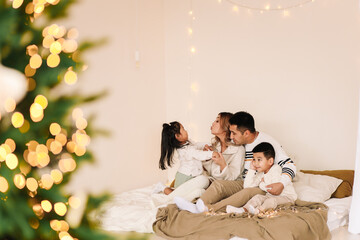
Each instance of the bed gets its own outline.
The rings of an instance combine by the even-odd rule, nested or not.
[[[156,215],[159,214],[158,209],[165,209],[166,204],[158,206],[154,205],[152,190],[154,186],[150,186],[143,188],[134,190],[115,195],[111,202],[109,202],[103,206],[103,210],[101,214],[97,214],[97,219],[100,223],[103,229],[108,231],[117,232],[132,231],[144,233],[150,233],[154,232],[153,227],[153,223],[157,220]],[[306,186],[320,184],[319,188],[323,190],[325,186],[328,188],[329,184],[333,189],[327,189],[327,193],[331,195],[331,198],[324,201],[324,209],[328,207],[325,218],[325,223],[331,232],[348,223],[348,218],[351,201],[351,193],[354,175],[354,171],[350,170],[334,170],[332,171],[303,171],[297,175],[303,177],[294,181],[294,184],[308,181]],[[329,182],[323,178],[330,175],[332,179],[337,179],[339,184],[335,183],[337,181]],[[162,237],[172,239],[172,238],[161,233],[155,228],[156,233]],[[247,239],[233,236],[231,240],[240,239]],[[312,195],[321,191],[312,189],[314,192],[309,195]],[[322,204],[315,207],[321,209]],[[330,196],[319,196],[325,198],[329,198]],[[299,184],[302,186],[305,184]]]

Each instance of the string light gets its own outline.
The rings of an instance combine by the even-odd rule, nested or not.
[[[282,11],[291,9],[304,6],[304,5],[310,3],[315,1],[313,0],[303,0],[302,2],[295,4],[294,4],[287,6],[283,6],[271,7],[269,4],[264,6],[265,7],[257,7],[251,6],[241,3],[241,1],[237,0],[225,0],[228,2],[234,5],[233,10],[236,11],[239,9],[235,10],[235,7],[237,7],[252,10],[261,12],[268,11]]]

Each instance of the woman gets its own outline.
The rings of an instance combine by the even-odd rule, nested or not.
[[[203,163],[203,166],[206,171],[205,174],[201,175],[189,180],[178,187],[168,195],[153,194],[152,198],[155,205],[160,205],[165,204],[173,200],[174,197],[178,196],[190,201],[201,196],[201,195],[213,180],[234,180],[241,176],[240,175],[244,161],[245,155],[245,150],[243,146],[236,146],[231,143],[229,127],[229,119],[233,114],[226,112],[220,112],[211,126],[211,133],[215,136],[211,145],[212,146],[205,145],[204,150],[212,150],[217,151],[219,155]]]

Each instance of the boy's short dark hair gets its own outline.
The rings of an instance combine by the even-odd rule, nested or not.
[[[271,158],[275,159],[275,151],[273,147],[270,143],[266,142],[263,142],[254,147],[253,151],[251,152],[256,153],[262,152],[267,160]]]
[[[244,111],[241,111],[236,113],[229,119],[230,124],[232,125],[236,125],[238,130],[243,133],[247,130],[248,130],[252,133],[256,132],[255,127],[254,119],[252,115]]]

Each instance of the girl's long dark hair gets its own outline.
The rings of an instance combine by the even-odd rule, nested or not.
[[[159,164],[159,168],[163,170],[165,170],[168,166],[171,167],[172,163],[173,163],[172,158],[175,148],[176,149],[181,147],[181,143],[176,139],[176,134],[180,134],[180,130],[181,124],[178,122],[174,121],[169,124],[165,123],[163,125],[161,141],[161,154]]]

